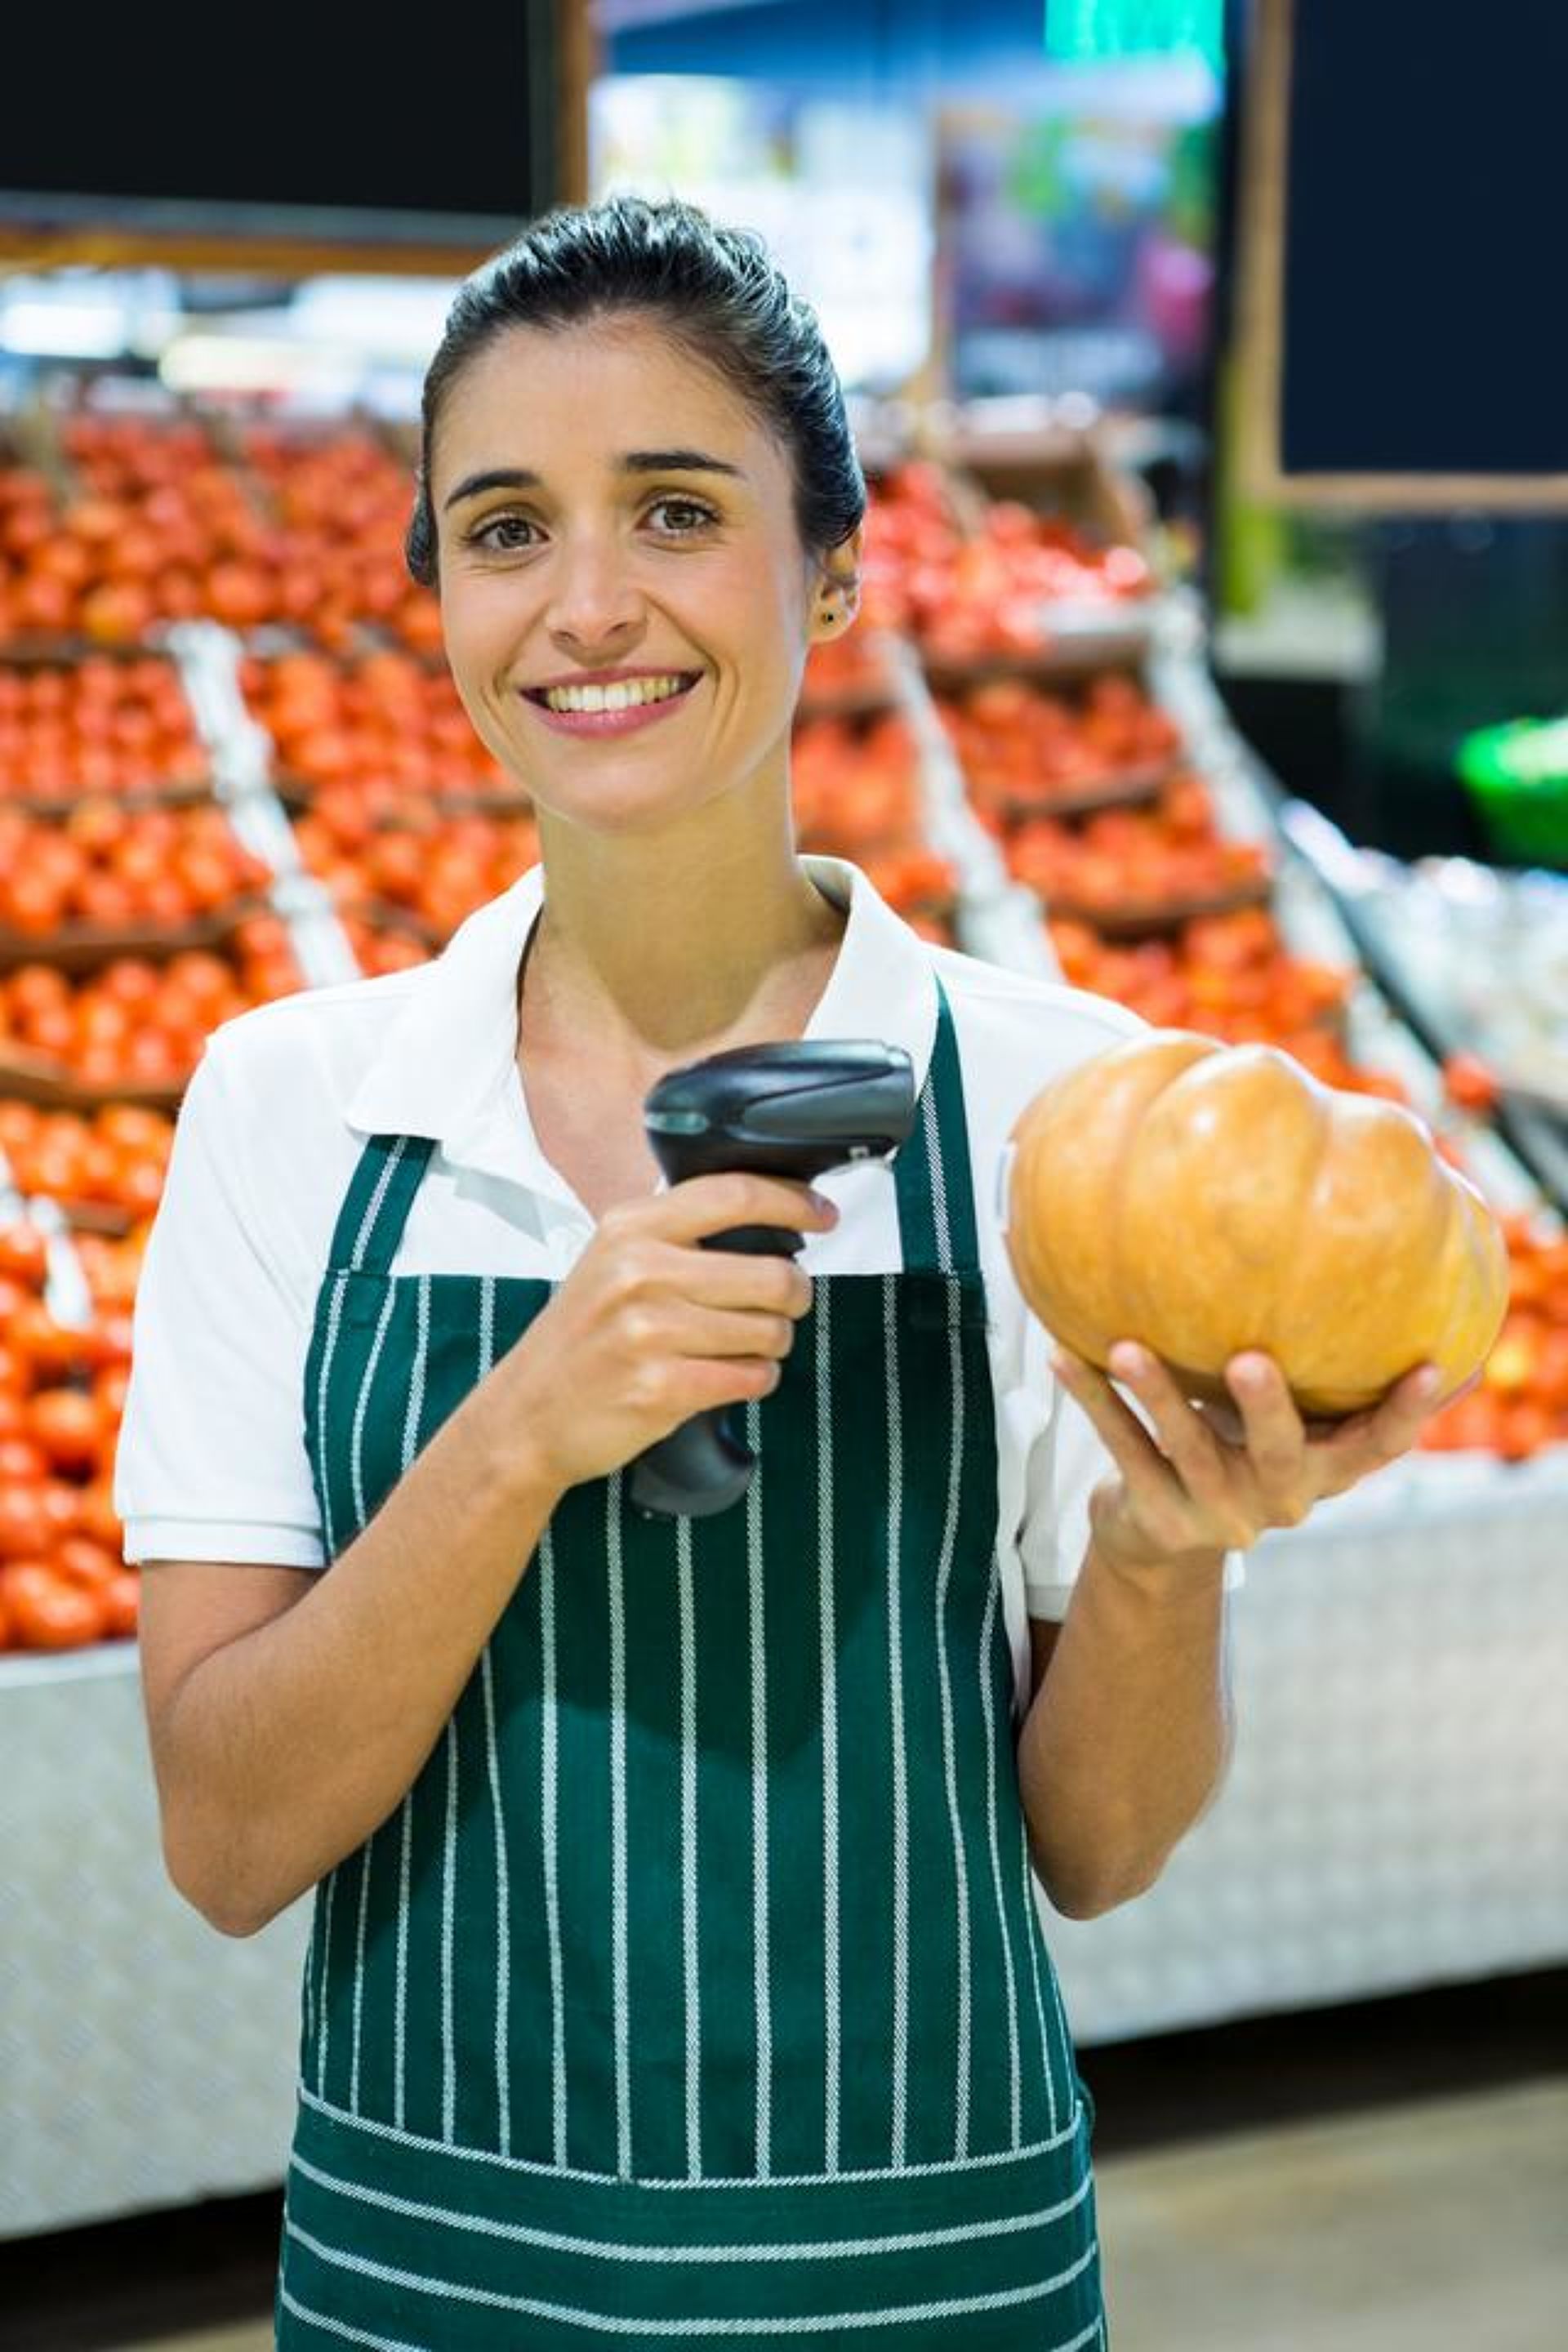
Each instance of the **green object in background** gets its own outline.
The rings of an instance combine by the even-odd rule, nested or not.
[[[1213,507],[1216,541],[1212,568],[1215,601],[1219,615],[1249,615],[1264,610],[1273,588],[1289,568],[1290,546],[1289,520],[1282,509],[1246,497],[1237,487],[1241,471],[1239,454],[1240,370],[1235,352],[1226,352],[1218,361],[1215,460],[1218,492]]]
[[[1065,62],[1096,61],[1135,55],[1197,53],[1218,73],[1224,66],[1223,0],[1045,0],[1045,45],[1047,55]]]
[[[1490,845],[1500,857],[1568,868],[1568,717],[1547,720],[1521,719],[1474,731],[1461,740],[1456,765]]]

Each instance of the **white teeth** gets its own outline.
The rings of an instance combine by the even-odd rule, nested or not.
[[[683,691],[689,681],[679,676],[670,675],[600,685],[593,684],[556,688],[546,690],[542,698],[547,707],[557,712],[584,714],[615,712],[668,698]]]

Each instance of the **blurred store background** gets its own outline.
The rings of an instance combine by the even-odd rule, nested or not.
[[[252,24],[184,1],[151,22],[14,11],[0,192],[0,2347],[259,2352],[276,2242],[302,1921],[226,1945],[163,1885],[134,1669],[135,1601],[109,1489],[139,1264],[184,1085],[216,1023],[289,991],[424,961],[536,855],[528,800],[475,741],[445,674],[435,602],[402,569],[421,374],[459,275],[544,206],[622,188],[678,193],[761,231],[820,315],[849,392],[873,498],[864,625],[811,668],[795,747],[802,841],[855,858],[930,936],[1121,998],[1155,1022],[1280,1045],[1330,1083],[1408,1102],[1507,1221],[1510,1313],[1479,1386],[1434,1425],[1428,1447],[1256,1556],[1232,1633],[1242,1735],[1231,1785],[1148,1897],[1099,1922],[1047,1921],[1098,2109],[1111,2316],[1120,2352],[1552,2351],[1568,2340],[1568,428],[1548,260],[1568,23],[1536,6],[1312,0],[471,0],[412,35],[289,2]]]

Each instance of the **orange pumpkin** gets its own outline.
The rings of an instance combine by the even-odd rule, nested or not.
[[[1194,1397],[1223,1399],[1222,1367],[1241,1349],[1266,1349],[1279,1365],[1303,1413],[1328,1418],[1366,1408],[1417,1363],[1436,1362],[1451,1394],[1486,1357],[1508,1306],[1508,1261],[1501,1231],[1475,1188],[1438,1156],[1427,1128],[1403,1106],[1326,1087],[1281,1050],[1263,1045],[1227,1046],[1184,1030],[1155,1030],[1086,1061],[1043,1088],[1016,1124],[1009,1188],[1008,1252],[1025,1299],[1058,1340],[1103,1369],[1117,1339],[1138,1339],[1173,1365]]]

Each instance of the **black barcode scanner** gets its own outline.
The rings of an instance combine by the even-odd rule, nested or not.
[[[915,1096],[912,1065],[904,1049],[876,1042],[797,1041],[731,1050],[668,1074],[655,1086],[645,1101],[645,1125],[650,1148],[670,1184],[705,1174],[742,1171],[809,1182],[835,1166],[859,1160],[889,1158],[907,1139],[914,1123]],[[697,1414],[635,1460],[629,1483],[632,1503],[649,1517],[710,1517],[731,1506],[746,1492],[756,1459],[732,1429],[725,1409]],[[795,1255],[804,1245],[804,1234],[777,1226],[750,1226],[705,1236],[702,1247],[750,1254]]]

